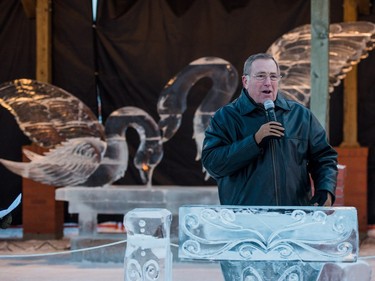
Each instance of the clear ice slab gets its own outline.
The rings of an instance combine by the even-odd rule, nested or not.
[[[185,206],[180,208],[179,217],[179,258],[187,260],[203,260],[220,261],[224,277],[226,281],[294,280],[318,280],[324,266],[328,263],[356,263],[358,255],[358,226],[356,209],[351,207],[264,207],[242,206]]]

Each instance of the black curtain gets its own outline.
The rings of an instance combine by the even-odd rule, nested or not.
[[[309,23],[310,17],[310,4],[305,1],[239,1],[167,1],[163,0],[141,1],[100,1],[96,26],[98,78],[102,100],[104,119],[117,108],[130,105],[139,107],[149,113],[155,120],[159,120],[156,105],[160,92],[169,80],[192,61],[205,56],[216,56],[231,62],[241,73],[244,60],[252,53],[266,51],[273,41],[286,32],[296,26]],[[173,138],[164,144],[164,158],[154,171],[153,185],[167,185],[172,184],[188,186],[193,185],[214,185],[213,180],[205,181],[200,161],[195,161],[196,150],[192,130],[192,119],[195,110],[203,98],[209,84],[203,81],[194,86],[188,95],[188,109],[183,116],[182,126]],[[140,184],[138,173],[131,164],[125,176],[119,183],[126,184]],[[131,153],[135,152],[138,142],[137,136],[130,131],[127,135]]]
[[[278,37],[296,27],[310,22],[310,1],[302,0],[179,0],[98,0],[97,20],[93,21],[91,0],[53,0],[52,14],[53,24],[53,83],[80,98],[104,122],[113,111],[124,106],[136,106],[148,112],[157,123],[159,119],[156,106],[159,95],[168,81],[192,61],[205,56],[217,56],[231,62],[241,75],[244,60],[251,54],[265,51]],[[154,171],[153,185],[171,185],[192,186],[216,184],[211,180],[205,182],[200,161],[195,161],[196,151],[192,125],[193,115],[211,83],[203,79],[192,88],[188,97],[188,107],[183,116],[181,127],[172,139],[164,144],[164,158]],[[28,19],[19,0],[0,1],[0,58],[3,63],[0,69],[0,82],[22,77],[35,78],[35,19]],[[359,140],[362,145],[372,147],[375,142],[373,105],[374,101],[374,54],[359,64]],[[20,147],[28,141],[19,130],[17,125],[7,111],[0,107],[0,157],[21,161]],[[342,89],[340,85],[331,96],[330,113],[330,138],[333,145],[339,145],[342,140]],[[138,134],[130,128],[126,136],[130,151],[129,167],[124,177],[117,184],[141,184],[140,177],[132,162],[139,142]],[[20,179],[0,167],[0,176],[9,183],[1,189],[1,203],[6,205],[13,195],[21,190]],[[342,22],[343,0],[331,0],[331,22]],[[369,175],[374,171],[374,154],[371,147],[369,161]],[[375,21],[373,10],[371,15],[360,17],[365,20]],[[369,176],[369,194],[374,187],[373,178]],[[369,222],[375,219],[374,213]]]
[[[29,19],[23,9],[21,1],[7,1],[0,1],[0,59],[1,63],[0,72],[0,83],[19,78],[30,78],[35,79],[35,62],[36,58],[35,47],[36,41],[35,34],[35,19]],[[21,162],[22,158],[21,146],[30,143],[28,139],[20,130],[13,116],[4,108],[0,106],[0,158]],[[18,194],[22,192],[22,178],[5,169],[4,166],[0,165],[0,177],[1,181],[0,196],[0,209],[6,208],[15,199]],[[13,212],[13,224],[20,224],[22,220],[22,205]]]

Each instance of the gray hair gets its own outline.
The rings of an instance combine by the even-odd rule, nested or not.
[[[251,68],[252,64],[255,60],[262,59],[270,59],[274,61],[277,67],[278,73],[280,73],[280,70],[279,65],[272,55],[265,53],[260,53],[252,55],[245,61],[243,71],[243,75],[249,75],[250,73]]]

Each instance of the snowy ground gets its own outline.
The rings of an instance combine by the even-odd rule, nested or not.
[[[0,230],[0,281],[61,281],[65,280],[74,281],[104,281],[108,280],[115,281],[124,281],[124,271],[123,264],[119,263],[103,263],[81,262],[74,262],[68,253],[70,249],[70,237],[76,234],[76,229],[72,228],[66,228],[64,234],[64,238],[60,240],[30,240],[26,241],[22,240],[22,228],[14,228],[6,230]],[[173,281],[223,281],[219,265],[216,263],[189,263],[175,262],[173,265]],[[360,259],[365,261],[371,265],[373,273],[372,281],[375,281],[375,233],[369,232],[367,237],[362,241],[360,249]],[[55,253],[66,252],[65,254],[57,254]]]
[[[13,228],[5,230],[0,230],[0,281],[87,281],[124,281],[124,266],[120,263],[111,263],[73,262],[69,253],[70,247],[70,238],[78,233],[77,229],[69,227],[64,229],[64,238],[60,240],[30,240],[26,241],[22,240],[22,228]],[[218,263],[182,263],[178,262],[173,264],[173,281],[221,281],[223,280]]]

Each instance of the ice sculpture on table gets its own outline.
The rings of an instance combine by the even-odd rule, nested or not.
[[[327,208],[323,207],[305,207],[229,206],[182,206],[179,213],[179,258],[193,260],[210,260],[221,261],[223,272],[226,280],[244,281],[251,280],[278,280],[316,280],[325,263],[329,262],[334,263],[353,263],[357,261],[358,253],[358,234],[357,213],[354,207]]]
[[[124,218],[124,224],[127,230],[127,244],[124,261],[125,269],[125,281],[145,281],[149,280],[172,281],[172,253],[170,247],[170,228],[172,219],[172,215],[167,209],[158,209],[136,208],[126,214]]]
[[[281,79],[279,88],[288,98],[293,99],[309,107],[310,99],[310,86],[311,82],[310,75],[311,33],[311,25],[307,24],[296,28],[282,36],[271,45],[267,51],[268,53],[272,54],[279,63],[283,79]],[[329,82],[330,86],[329,91],[333,92],[334,87],[339,85],[341,81],[352,68],[352,66],[358,64],[360,60],[366,58],[369,52],[374,48],[375,38],[375,24],[370,22],[360,21],[356,22],[348,22],[334,23],[330,25],[329,38]]]
[[[145,112],[138,108],[132,107],[125,107],[115,111],[110,115],[104,128],[88,107],[78,99],[62,89],[49,84],[27,79],[20,79],[0,85],[0,104],[11,112],[15,117],[22,131],[36,144],[50,149],[44,156],[25,150],[25,154],[31,161],[27,163],[22,163],[1,159],[1,163],[16,174],[47,184],[57,186],[101,186],[110,184],[123,176],[127,168],[128,160],[128,151],[125,136],[125,132],[128,127],[134,127],[140,135],[140,145],[134,159],[135,165],[139,170],[144,183],[149,183],[154,168],[160,162],[163,153],[160,133],[156,122]]]
[[[100,166],[88,180],[83,184],[88,186],[97,185],[103,185],[108,183],[112,183],[115,179],[118,179],[123,176],[126,170],[128,161],[128,149],[125,135],[127,128],[132,127],[137,131],[140,138],[140,142],[133,161],[140,174],[143,183],[147,183],[148,188],[151,186],[152,175],[155,168],[160,162],[163,156],[163,150],[160,132],[157,124],[148,113],[136,107],[122,107],[114,112],[107,118],[105,125],[105,132],[107,139],[107,143],[108,147]]]
[[[55,186],[88,186],[92,187],[109,185],[124,176],[128,163],[128,149],[125,137],[125,133],[128,127],[134,127],[140,136],[140,143],[134,159],[134,164],[139,171],[143,183],[151,187],[152,175],[154,170],[161,160],[163,155],[162,143],[171,138],[180,126],[182,115],[186,108],[186,97],[192,86],[203,77],[211,78],[213,86],[209,90],[196,112],[194,119],[194,138],[196,139],[198,152],[197,160],[199,161],[204,131],[213,112],[229,101],[235,91],[238,84],[238,73],[231,64],[223,59],[212,57],[206,57],[194,61],[168,82],[161,94],[157,107],[161,119],[158,125],[150,115],[137,107],[123,107],[113,112],[106,121],[105,128],[100,124],[91,110],[78,99],[62,89],[49,84],[27,79],[20,79],[0,85],[0,104],[11,112],[15,117],[22,131],[37,145],[50,149],[45,155],[39,155],[24,149],[25,155],[32,161],[27,163],[21,163],[0,159],[1,163],[16,174],[47,184]]]

